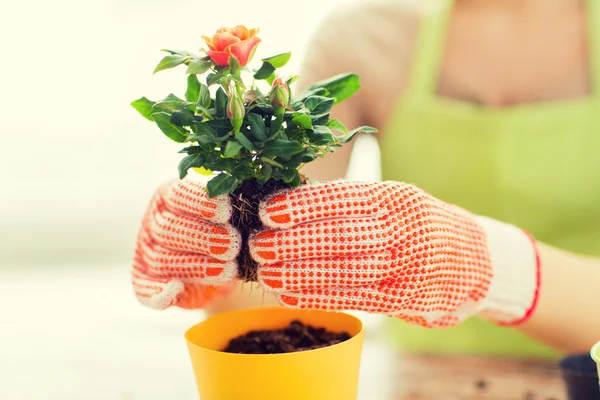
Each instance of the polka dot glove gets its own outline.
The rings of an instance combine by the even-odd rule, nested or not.
[[[539,282],[539,267],[534,243],[526,232],[490,219],[473,216],[462,209],[445,203],[413,186],[397,182],[367,183],[336,181],[315,185],[305,186],[277,194],[261,204],[260,217],[269,230],[258,233],[250,242],[252,255],[260,264],[259,281],[266,291],[275,293],[280,303],[286,307],[336,310],[351,309],[385,314],[427,327],[451,326],[479,312],[499,324],[515,324],[527,318],[535,307]]]
[[[232,210],[228,195],[213,199],[209,198],[202,182],[202,176],[191,170],[185,178],[160,188],[155,195],[145,216],[138,236],[133,265],[132,280],[136,296],[143,304],[156,309],[164,309],[173,305],[184,308],[201,308],[220,293],[228,291],[237,273],[237,264],[235,260],[241,246],[241,237],[238,231],[228,223]]]

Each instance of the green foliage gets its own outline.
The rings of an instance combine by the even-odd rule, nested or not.
[[[268,78],[275,72],[276,68],[271,65],[270,63],[266,62],[254,73],[254,78],[259,80]]]
[[[210,62],[197,59],[194,59],[189,62],[188,67],[186,73],[189,74],[202,74],[209,70],[210,66],[211,66]]]
[[[359,77],[354,74],[341,74],[328,79],[312,84],[308,89],[308,94],[314,91],[315,94],[320,93],[324,96],[330,97],[335,99],[336,104],[349,98],[357,92],[360,88]]]
[[[292,121],[298,126],[304,129],[310,130],[313,129],[312,121],[309,115],[308,114],[298,113],[294,113],[292,117]]]
[[[198,98],[200,90],[200,83],[196,75],[189,75],[187,79],[187,89],[185,95],[186,100],[191,101],[189,102],[196,103],[198,100]]]
[[[376,132],[372,127],[362,127],[349,131],[343,123],[329,117],[333,106],[350,97],[360,88],[358,77],[353,74],[342,74],[309,86],[305,92],[296,97],[291,98],[286,108],[275,110],[269,100],[269,89],[262,93],[258,84],[271,84],[278,74],[277,69],[282,68],[289,60],[292,54],[286,53],[263,59],[259,69],[242,68],[235,57],[230,57],[228,66],[216,66],[208,57],[201,57],[185,51],[163,50],[170,53],[159,62],[154,73],[182,65],[187,66],[187,87],[183,99],[171,93],[161,101],[153,101],[143,97],[130,103],[144,118],[154,122],[167,137],[176,142],[187,144],[180,152],[185,154],[178,167],[180,178],[184,177],[190,168],[200,168],[211,171],[215,174],[206,187],[211,197],[234,192],[243,181],[255,178],[262,184],[272,179],[280,180],[293,187],[300,184],[299,169],[305,164],[323,157],[354,138],[360,132],[369,133]],[[241,126],[238,131],[227,114],[230,98],[243,100],[244,115]],[[289,86],[296,80],[297,76],[290,76],[285,82]],[[243,74],[248,75],[252,84],[248,86],[244,83]]]
[[[160,101],[155,103],[152,107],[154,109],[161,109],[173,111],[177,111],[182,110],[194,104],[194,103],[187,101],[183,100],[172,94],[169,94],[166,98]]]
[[[154,73],[167,69],[175,67],[185,62],[185,61],[189,60],[189,57],[185,56],[175,55],[170,55],[164,57],[157,66],[154,71]]]
[[[155,121],[152,117],[153,109],[154,102],[144,97],[141,98],[136,100],[131,103],[131,104],[142,116],[151,121]]]
[[[263,63],[268,63],[274,67],[275,68],[281,68],[287,64],[291,57],[291,52],[287,52],[281,54],[263,59]]]
[[[157,112],[152,114],[153,119],[164,134],[175,142],[182,143],[186,141],[188,132],[185,128],[175,125],[171,120],[171,115],[167,112]]]

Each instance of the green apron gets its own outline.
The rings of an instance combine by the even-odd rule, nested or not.
[[[435,89],[444,45],[445,29],[454,1],[444,0],[440,10],[423,18],[415,61],[407,90],[393,110],[391,119],[384,128],[381,143],[382,178],[415,184],[438,198],[460,206],[474,213],[491,217],[520,227],[532,233],[539,241],[580,254],[600,255],[600,103],[598,85],[600,77],[600,7],[597,0],[587,0],[589,20],[592,90],[589,96],[576,100],[556,101],[497,109],[492,109],[436,96]],[[498,327],[475,317],[453,328],[433,330],[410,325],[396,319],[389,319],[393,340],[404,349],[423,352],[501,355],[532,357],[556,357],[560,355],[526,337],[515,329]]]

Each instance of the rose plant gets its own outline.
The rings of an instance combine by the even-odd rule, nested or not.
[[[186,66],[187,88],[183,98],[170,94],[161,100],[155,101],[143,97],[131,103],[134,108],[151,121],[170,139],[187,145],[180,151],[185,155],[179,164],[179,175],[182,179],[191,167],[211,176],[206,189],[211,197],[230,195],[234,204],[234,215],[231,222],[241,231],[244,243],[238,262],[241,279],[254,280],[256,266],[247,249],[247,239],[252,230],[262,228],[258,214],[258,202],[267,195],[287,187],[294,187],[306,182],[299,172],[302,166],[326,155],[350,140],[359,132],[372,133],[375,129],[364,126],[349,131],[341,121],[330,118],[330,112],[334,105],[351,97],[360,87],[358,76],[350,73],[338,75],[311,85],[300,94],[294,95],[290,87],[298,76],[283,76],[278,71],[290,60],[291,52],[284,53],[262,59],[257,69],[249,66],[260,42],[259,29],[249,29],[242,25],[231,28],[221,28],[211,38],[203,36],[207,48],[202,49],[205,55],[199,55],[186,51],[165,50],[168,54],[156,66],[154,73],[182,65]]]

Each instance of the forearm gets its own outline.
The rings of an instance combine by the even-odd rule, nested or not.
[[[500,325],[515,327],[534,339],[563,352],[589,351],[592,345],[600,339],[600,318],[592,318],[599,314],[596,309],[600,303],[600,258],[585,257],[557,249],[536,241],[527,233],[515,226],[485,217],[475,217],[485,232],[489,254],[494,272],[492,282],[484,300],[481,304],[480,316]]]
[[[600,259],[585,257],[562,251],[540,243],[538,247],[541,260],[541,281],[540,292],[537,307],[528,322],[516,327],[529,336],[558,350],[566,352],[588,352],[594,343],[600,340]]]

